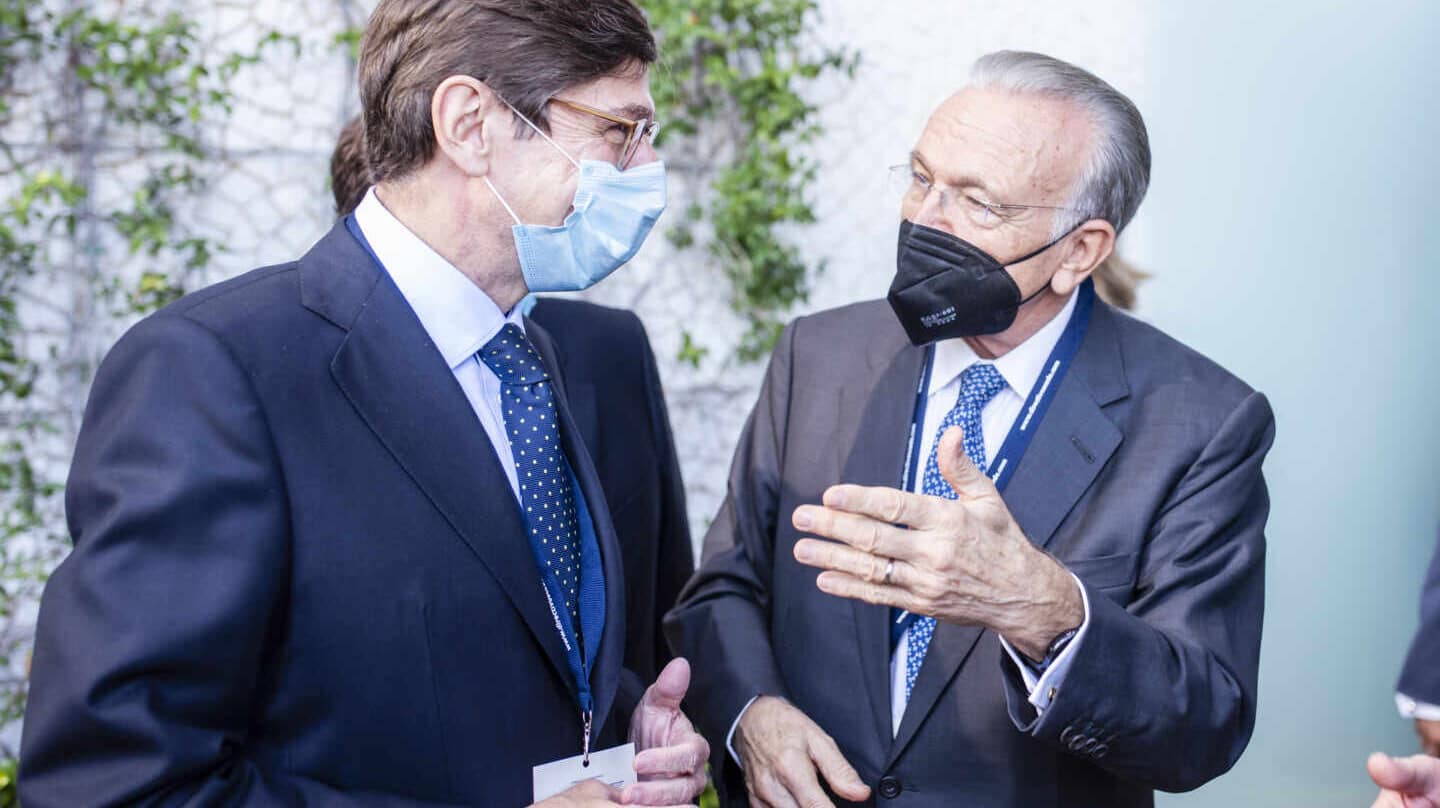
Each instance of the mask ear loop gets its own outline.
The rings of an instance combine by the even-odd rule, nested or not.
[[[1085,222],[1081,222],[1072,228],[1038,249],[1026,255],[1001,266],[1008,273],[1009,267],[1021,263],[1037,256],[1059,243],[1077,230]],[[1049,288],[1049,284],[1047,283],[1028,296],[1022,299],[1018,305],[1023,306]]]
[[[558,151],[579,170],[579,163],[542,130],[509,102],[501,99],[512,112],[524,122],[550,145]],[[523,223],[496,188],[487,174],[483,179],[489,188],[517,225],[523,226]]]
[[[482,178],[497,199],[514,221],[516,225],[523,226],[522,222],[495,187],[490,179],[487,175]]]
[[[1022,263],[1043,253],[1063,240],[1076,231],[1085,222],[1081,222],[1074,227],[1037,249],[1031,252],[1004,264],[1001,266],[1007,269],[1011,266]]]
[[[574,166],[578,169],[580,164],[565,150],[561,147],[547,134],[511,104],[508,102],[502,100],[512,112],[529,126],[548,143],[563,155]]]

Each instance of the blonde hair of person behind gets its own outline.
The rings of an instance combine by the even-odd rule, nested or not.
[[[1107,303],[1123,310],[1132,311],[1135,307],[1137,299],[1137,288],[1141,282],[1148,279],[1151,275],[1113,253],[1098,266],[1092,274],[1098,296]]]

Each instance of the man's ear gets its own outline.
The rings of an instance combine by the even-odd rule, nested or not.
[[[1051,281],[1052,291],[1061,296],[1068,295],[1095,271],[1098,266],[1112,254],[1116,238],[1114,227],[1107,221],[1100,219],[1092,219],[1083,223],[1065,239],[1061,264]]]
[[[439,154],[445,156],[462,173],[476,178],[487,174],[494,147],[493,136],[500,131],[494,120],[498,109],[504,109],[497,95],[483,82],[470,76],[456,75],[443,80],[432,94],[431,105],[432,124]]]

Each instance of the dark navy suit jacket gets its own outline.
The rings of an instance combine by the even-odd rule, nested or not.
[[[787,697],[829,733],[871,788],[873,806],[1135,808],[1152,804],[1152,791],[1192,789],[1231,767],[1253,730],[1263,603],[1267,491],[1260,468],[1275,431],[1267,399],[1213,363],[1152,328],[1098,301],[1078,353],[1003,495],[1024,533],[1078,575],[1088,592],[1090,625],[1059,691],[1042,716],[1031,707],[1020,675],[992,631],[944,622],[937,627],[897,734],[891,733],[890,609],[826,595],[816,587],[817,570],[795,562],[792,512],[838,482],[897,487],[901,479],[924,351],[910,344],[888,304],[875,300],[801,318],[787,327],[776,349],[758,402],[737,448],[726,500],[707,537],[701,568],[666,621],[671,641],[694,665],[688,704],[717,751],[711,767],[732,805],[747,805],[739,773],[719,742],[748,701],[759,693]]]
[[[680,470],[654,355],[640,320],[633,313],[581,301],[541,298],[528,316],[553,338],[572,414],[600,479],[621,549],[626,580],[626,617],[625,668],[650,683],[672,656],[661,630],[661,621],[695,569]]]
[[[580,752],[581,722],[573,687],[516,501],[492,447],[455,379],[400,292],[341,224],[296,263],[262,269],[188,297],[140,323],[117,344],[96,375],[66,494],[74,551],[57,569],[42,599],[19,777],[20,798],[27,808],[112,805],[519,806],[531,801],[531,766]],[[626,624],[620,551],[600,484],[558,380],[563,443],[594,518],[607,582],[607,615],[593,675],[598,745],[619,742],[639,691],[621,683]],[[534,323],[528,332],[553,374],[558,365],[552,342]]]
[[[1422,593],[1421,608],[1421,624],[1415,636],[1398,685],[1398,690],[1410,698],[1433,705],[1440,705],[1440,544],[1438,544],[1431,562]]]

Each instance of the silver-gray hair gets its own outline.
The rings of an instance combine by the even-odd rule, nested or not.
[[[1044,95],[1076,104],[1089,115],[1096,135],[1088,162],[1071,191],[1066,207],[1074,210],[1056,219],[1053,237],[1059,237],[1090,218],[1108,220],[1118,233],[1131,221],[1147,191],[1151,167],[1151,153],[1144,120],[1133,102],[1097,76],[1075,65],[1038,53],[1006,50],[988,54],[975,61],[970,75],[974,87]]]

